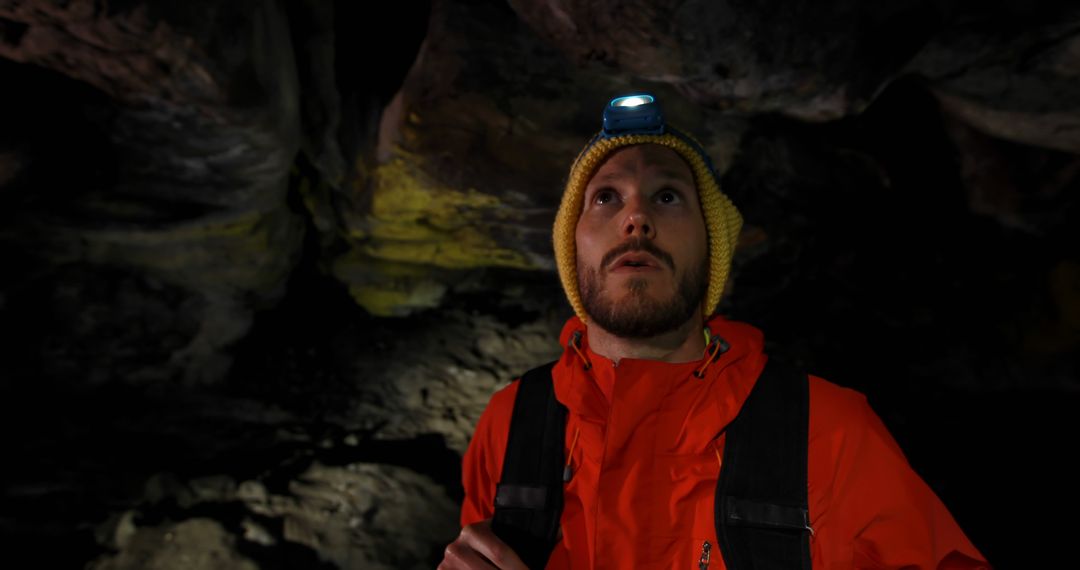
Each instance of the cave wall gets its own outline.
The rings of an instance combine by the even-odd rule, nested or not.
[[[723,185],[746,219],[722,312],[763,328],[770,351],[795,358],[813,372],[863,392],[978,547],[1002,568],[1056,558],[1057,549],[1032,554],[1023,544],[1064,539],[1064,531],[1004,528],[999,521],[1035,516],[1074,502],[1058,439],[1077,433],[1080,350],[1080,9],[1068,2],[770,2],[450,1],[379,4],[304,0],[7,1],[0,3],[0,195],[0,379],[11,465],[4,479],[0,534],[45,562],[112,568],[167,568],[186,555],[189,567],[431,567],[456,531],[460,455],[490,394],[527,368],[558,355],[556,334],[569,312],[554,273],[549,231],[568,166],[599,122],[599,109],[614,92],[645,88],[659,95],[671,120],[699,136],[723,173]],[[1001,501],[1003,488],[1033,489],[1029,505]]]

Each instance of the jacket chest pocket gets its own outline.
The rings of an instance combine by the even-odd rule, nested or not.
[[[719,470],[719,464],[715,453],[699,454],[659,455],[657,461],[659,470],[657,474],[658,484],[667,486],[663,493],[658,494],[658,506],[665,510],[657,516],[658,529],[655,548],[660,555],[658,559],[661,568],[681,568],[695,570],[700,569],[699,562],[707,560],[707,569],[712,570],[723,568],[716,545],[714,509],[714,499]],[[703,547],[706,540],[710,546]]]

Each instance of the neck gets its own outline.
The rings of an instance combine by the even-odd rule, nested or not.
[[[610,359],[616,364],[623,358],[644,359],[675,363],[695,361],[700,359],[705,349],[705,342],[703,334],[704,320],[700,312],[696,312],[694,316],[678,328],[654,337],[635,339],[629,339],[615,336],[592,322],[588,324],[586,330],[590,349],[595,353]]]

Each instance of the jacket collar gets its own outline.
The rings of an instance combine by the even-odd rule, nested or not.
[[[707,426],[700,435],[706,436],[709,430],[722,430],[735,416],[753,387],[767,359],[764,349],[764,334],[752,325],[717,315],[708,320],[707,325],[713,337],[719,337],[730,347],[705,366],[702,379],[692,374],[703,367],[708,359],[708,349],[700,360],[684,363],[673,363],[636,359],[623,359],[617,368],[605,357],[596,354],[589,348],[586,325],[576,316],[572,316],[565,324],[560,335],[563,353],[554,369],[556,397],[573,412],[590,421],[605,423],[609,415],[609,403],[598,383],[604,380],[616,382],[613,401],[623,410],[629,407],[641,415],[652,413],[666,406],[672,408],[685,407],[684,428],[676,437],[686,438],[686,426],[703,420]]]

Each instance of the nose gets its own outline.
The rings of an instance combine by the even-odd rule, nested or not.
[[[655,226],[651,219],[648,211],[640,198],[636,198],[629,201],[625,212],[625,216],[622,222],[622,232],[625,237],[633,237],[637,236],[651,239],[655,238]]]

